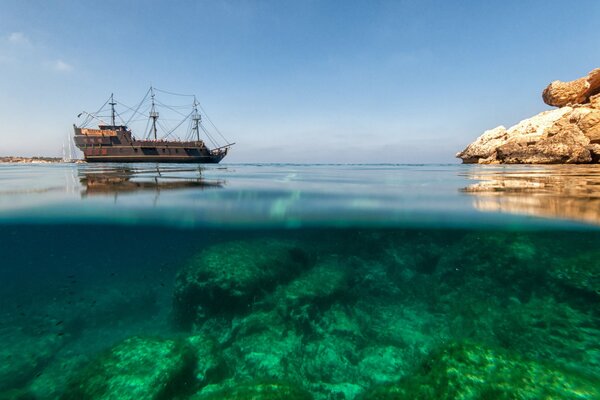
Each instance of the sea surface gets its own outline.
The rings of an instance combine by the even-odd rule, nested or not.
[[[504,399],[600,399],[600,168],[587,166],[357,165],[227,164],[205,166],[140,164],[0,164],[0,399],[272,400]]]

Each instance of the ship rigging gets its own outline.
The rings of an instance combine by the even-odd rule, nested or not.
[[[78,117],[85,116],[81,124],[74,126],[75,134],[75,143],[79,149],[83,151],[85,160],[91,162],[175,162],[198,163],[219,163],[234,143],[230,143],[221,133],[208,116],[194,95],[179,94],[150,87],[140,102],[134,108],[115,100],[113,93],[96,113],[81,112]],[[157,92],[162,95],[192,98],[191,104],[179,105],[167,105],[157,99]],[[144,129],[136,128],[138,132],[143,132],[143,138],[137,139],[133,134],[132,125],[139,125],[142,120],[146,122]],[[212,148],[207,147],[201,137],[201,133],[212,143]],[[162,118],[159,108],[168,112],[170,118]],[[98,129],[89,127],[96,121],[98,122]],[[208,121],[210,128],[203,122],[202,115]],[[125,110],[119,113],[116,106]],[[183,124],[188,121],[185,131]],[[225,145],[218,144],[221,139]],[[171,120],[171,116],[179,117]],[[109,117],[110,123],[105,122]],[[183,110],[190,110],[184,114]]]

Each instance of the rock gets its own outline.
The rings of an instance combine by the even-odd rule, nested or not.
[[[496,163],[559,163],[566,162],[570,157],[570,147],[566,145],[562,147],[558,137],[550,141],[551,137],[545,133],[572,111],[572,107],[565,107],[560,109],[543,112],[531,118],[522,121],[507,130],[502,126],[486,132],[461,152],[457,153],[457,157],[462,159],[464,163],[479,163],[483,164]],[[578,144],[578,151],[590,142],[581,133],[577,126],[575,132],[577,140],[569,140]],[[574,136],[571,132],[569,136]]]
[[[486,131],[464,150],[456,155],[457,157],[462,158],[464,163],[486,163],[495,161],[495,157],[496,149],[507,142],[508,138],[508,134],[506,129],[503,125],[487,131]]]
[[[462,151],[455,155],[465,163],[475,163],[486,164],[495,163],[518,164],[579,164],[600,162],[600,68],[594,70],[587,76],[574,81],[565,83],[558,81],[553,82],[544,90],[543,97],[546,104],[558,106],[562,108],[543,112],[522,121],[508,129],[501,126],[485,132]]]
[[[546,133],[537,143],[515,141],[504,144],[496,149],[496,159],[502,163],[513,164],[575,164],[590,163],[592,160],[590,152],[586,147],[589,143],[589,139],[585,136],[577,126],[563,119],[561,119],[551,128]]]
[[[485,325],[479,327],[493,333],[494,341],[503,348],[508,349],[530,359],[547,361],[570,370],[581,369],[583,365],[587,374],[600,377],[600,349],[597,338],[600,337],[600,316],[596,315],[594,307],[584,308],[574,306],[564,301],[556,301],[553,296],[544,295],[534,297],[524,303],[513,298],[502,308],[497,308],[493,311],[488,311],[484,321]]]
[[[114,399],[127,400],[163,400],[170,399],[193,392],[196,388],[194,373],[196,366],[195,352],[185,343],[175,341],[152,338],[132,337],[115,346],[92,362],[73,378],[66,392],[60,399],[65,400],[110,400]]]
[[[507,295],[506,288],[521,289],[526,293],[531,293],[531,285],[541,285],[548,257],[538,246],[534,240],[534,236],[524,233],[502,232],[474,232],[466,235],[440,258],[436,272],[438,280],[438,290],[446,290],[451,293],[471,282],[482,287],[487,286],[486,290],[497,288],[488,294],[498,293],[501,298]]]
[[[403,376],[408,370],[405,366],[406,360],[406,348],[401,348],[394,346],[383,346],[376,346],[368,347],[362,350],[363,357],[358,366],[358,371],[363,381],[372,384],[382,384],[397,380]]]
[[[559,283],[568,287],[580,290],[594,296],[600,296],[600,253],[597,251],[591,251],[582,253],[566,259],[560,259],[549,268],[548,274]]]
[[[464,236],[460,242],[450,248],[440,259],[435,274],[430,278],[435,281],[430,294],[429,312],[433,315],[445,315],[446,325],[438,325],[441,321],[432,320],[431,336],[436,336],[436,332],[442,333],[447,338],[475,338],[493,342],[495,338],[490,329],[496,317],[501,317],[511,299],[524,302],[537,292],[548,291],[548,279],[545,271],[551,257],[534,239],[534,235],[511,232],[473,232]]]
[[[366,358],[372,360],[376,357],[381,358],[380,368],[389,370],[391,374],[380,374],[381,378],[365,372],[364,377],[367,381],[387,381],[408,371],[417,363],[434,347],[438,346],[440,341],[447,336],[444,325],[438,321],[426,308],[400,302],[378,301],[370,300],[360,302],[355,306],[358,322],[364,335],[369,341],[375,350],[371,351],[367,347],[360,356]],[[388,356],[396,351],[392,347],[400,350],[393,359]]]
[[[187,266],[178,273],[175,284],[174,303],[175,318],[182,327],[188,328],[208,315],[225,314],[234,314],[246,311],[277,285],[286,282],[303,271],[309,263],[309,256],[293,242],[266,239],[231,242],[212,246],[190,260]]]
[[[543,112],[531,118],[524,120],[507,130],[501,127],[486,132],[464,150],[456,155],[466,163],[479,163],[483,164],[494,163],[521,164],[577,164],[597,162],[600,149],[597,145],[600,141],[600,110],[589,107],[578,106],[577,108],[565,107],[555,110]]]
[[[313,334],[305,336],[302,351],[302,374],[316,399],[354,399],[357,393],[364,391],[365,387],[369,387],[369,379],[359,375],[365,370],[360,368],[360,362],[363,355],[361,351],[368,341],[361,333],[359,324],[352,312],[353,308],[334,303],[318,320],[311,322],[311,330]],[[373,374],[372,370],[368,372],[369,377]],[[368,366],[365,363],[362,367]]]
[[[263,312],[259,311],[247,315],[235,325],[232,343],[223,350],[223,354],[228,363],[234,370],[234,377],[236,381],[245,380],[255,380],[260,379],[265,380],[297,380],[301,378],[300,373],[302,357],[302,333],[291,328],[279,313],[273,311]]]
[[[233,384],[218,386],[214,388],[207,388],[198,394],[192,397],[191,400],[312,400],[313,398],[310,393],[298,385],[294,383],[273,381],[274,382],[251,382],[239,384]]]
[[[416,373],[410,375],[396,383],[376,387],[366,393],[360,400],[445,399],[465,400],[488,399],[521,399],[525,400],[544,399],[600,399],[600,387],[598,379],[581,376],[572,372],[566,372],[548,365],[526,360],[517,355],[500,350],[494,350],[473,344],[464,344],[454,343],[434,352],[422,365]]]
[[[58,336],[55,332],[43,335],[31,335],[26,333],[21,329],[10,327],[8,328],[0,329],[0,341],[2,345],[0,348],[0,361],[0,392],[23,387],[45,368],[64,343],[64,336]]]
[[[543,92],[542,96],[545,103],[552,106],[561,107],[569,105],[589,103],[590,97],[600,92],[600,68],[593,70],[586,76],[573,81],[566,82],[554,81],[547,86]]]
[[[226,378],[229,373],[228,368],[219,349],[216,341],[204,335],[197,335],[186,338],[186,341],[190,348],[194,351],[196,363],[194,374],[196,380],[196,384],[200,387],[206,386],[208,384],[220,382]]]
[[[36,374],[36,378],[27,387],[36,400],[54,400],[60,397],[67,389],[71,378],[75,375],[90,362],[90,357],[73,350],[65,350],[56,355],[51,362],[44,369],[41,373]]]
[[[274,302],[283,315],[290,316],[298,315],[298,309],[319,307],[323,308],[337,298],[348,294],[347,292],[349,285],[351,267],[336,257],[331,256],[321,261],[301,275],[290,282],[289,284],[280,286],[274,295]]]
[[[327,400],[331,399],[340,400],[350,400],[355,399],[360,393],[364,392],[364,388],[361,386],[350,382],[337,384],[333,384],[322,382],[309,385],[310,390],[314,395],[315,399],[322,400]]]
[[[359,377],[357,367],[359,356],[358,345],[347,337],[330,335],[323,338],[306,344],[303,349],[304,355],[303,369],[309,381],[314,382],[319,382],[331,384],[357,383]]]

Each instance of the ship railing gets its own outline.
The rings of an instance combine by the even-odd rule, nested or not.
[[[227,149],[235,144],[236,143],[231,143],[229,144],[212,149],[212,151],[221,151],[223,149]]]

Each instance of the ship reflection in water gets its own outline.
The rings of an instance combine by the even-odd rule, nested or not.
[[[189,168],[167,167],[160,166],[140,168],[126,166],[112,167],[88,168],[79,171],[79,178],[82,188],[81,196],[115,194],[142,191],[155,191],[158,195],[160,191],[196,188],[200,189],[221,188],[225,182],[218,180],[207,180],[203,178],[201,167]]]
[[[550,218],[557,218],[583,222],[600,225],[600,166],[578,165],[554,165],[550,166],[529,166],[509,167],[493,166],[481,168],[471,171],[466,176],[471,180],[476,180],[480,182],[461,189],[462,192],[475,196],[473,205],[478,211],[508,213]]]

